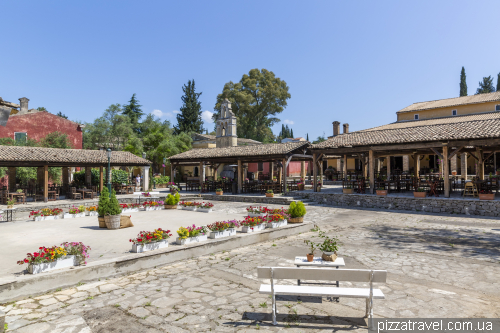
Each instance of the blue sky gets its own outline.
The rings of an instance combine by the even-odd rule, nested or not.
[[[237,81],[252,68],[266,68],[288,83],[291,95],[287,108],[278,117],[292,127],[296,137],[308,134],[311,140],[324,133],[332,135],[332,121],[348,122],[352,131],[396,121],[395,112],[415,102],[455,97],[459,94],[459,76],[462,65],[466,69],[469,94],[473,94],[483,76],[495,75],[500,72],[498,32],[500,28],[500,1],[255,1],[5,1],[0,2],[0,26],[2,50],[0,54],[0,97],[15,103],[19,97],[28,97],[32,108],[43,106],[53,113],[61,111],[74,120],[91,122],[113,103],[126,103],[135,92],[146,113],[153,112],[175,123],[175,111],[181,107],[182,85],[194,78],[206,116],[212,112],[217,95],[228,81]],[[280,122],[273,128],[276,135],[281,127]],[[212,131],[214,125],[206,122],[205,127]]]

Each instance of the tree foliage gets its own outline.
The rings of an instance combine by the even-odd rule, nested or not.
[[[476,92],[476,94],[481,94],[494,92],[495,90],[494,86],[493,85],[493,80],[492,76],[487,76],[489,77],[483,77],[483,81],[481,82],[480,80],[479,85],[479,87]]]
[[[67,119],[68,119],[68,117],[60,111],[56,114],[56,115],[62,118]]]
[[[203,132],[203,122],[201,116],[202,112],[201,103],[199,100],[199,96],[203,93],[196,93],[195,84],[194,79],[188,81],[187,85],[185,84],[182,88],[184,94],[181,98],[183,104],[180,109],[180,114],[177,114],[177,120],[178,124],[175,127],[175,133],[179,134],[183,132],[190,133],[190,132],[201,133]]]
[[[468,94],[467,89],[466,76],[464,67],[463,66],[461,71],[460,78],[460,96],[467,96]]]
[[[318,138],[311,143],[315,144],[326,141],[325,133],[323,133],[323,136],[318,136]]]
[[[136,94],[134,93],[131,98],[129,102],[129,104],[123,106],[123,115],[125,115],[129,118],[131,123],[134,125],[134,129],[137,130],[137,126],[136,126],[141,118],[144,114],[144,113],[141,108],[141,105],[139,105],[139,101],[136,98]]]
[[[217,96],[217,100],[214,109],[216,112],[213,117],[215,123],[219,115],[222,102],[227,97],[232,104],[232,110],[237,119],[237,129],[238,137],[252,139],[263,142],[269,142],[274,141],[274,136],[271,129],[273,125],[280,121],[276,116],[284,110],[287,105],[287,101],[291,96],[286,82],[275,76],[274,72],[264,69],[252,69],[249,73],[244,75],[239,82],[235,83],[231,81],[224,85],[222,93]]]
[[[289,128],[288,125],[286,125],[282,124],[282,128],[277,138],[277,141],[280,142],[284,139],[287,138],[294,138],[293,133],[293,129]]]
[[[498,73],[497,78],[497,82],[496,91],[500,91],[500,73]]]

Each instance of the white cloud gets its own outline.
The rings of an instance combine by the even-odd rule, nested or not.
[[[294,123],[295,122],[287,119],[283,121],[285,125],[286,124],[289,125],[293,125]]]
[[[164,112],[160,110],[156,109],[150,113],[159,118],[165,118],[163,117],[170,118],[174,117],[174,113],[181,113],[177,111],[169,112]]]
[[[202,120],[206,123],[213,123],[212,117],[214,113],[210,111],[206,110],[202,112]]]
[[[164,114],[161,110],[156,109],[152,111],[151,114],[152,114],[157,117],[161,118]]]
[[[180,114],[181,112],[177,110],[172,111],[173,114]]]

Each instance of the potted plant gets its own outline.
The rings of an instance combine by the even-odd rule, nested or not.
[[[77,208],[78,207],[72,206],[69,210],[69,212],[63,214],[63,218],[71,218],[84,217],[85,215],[84,205]],[[83,211],[80,209],[83,208]]]
[[[480,190],[479,193],[479,199],[482,200],[494,200],[494,198],[495,194],[492,191],[488,190]]]
[[[245,233],[249,233],[264,230],[265,228],[264,219],[261,217],[250,217],[248,216],[244,218],[244,219],[240,224],[242,227],[242,232]]]
[[[49,220],[59,219],[63,209],[57,208],[52,209],[48,208],[43,208],[42,210],[32,211],[30,213],[30,218],[33,217],[35,222],[36,221]]]
[[[266,197],[274,197],[274,193],[272,189],[270,189],[266,191]]]
[[[180,195],[179,193],[175,193],[175,195],[169,194],[167,196],[164,206],[165,209],[176,209],[178,208],[178,204],[180,200]]]
[[[13,199],[9,200],[7,202],[7,209],[11,209],[14,208],[15,200]]]
[[[305,186],[305,184],[304,179],[301,178],[299,183],[297,183],[297,186],[299,191],[303,191]]]
[[[386,188],[383,187],[381,187],[376,190],[376,194],[380,196],[387,196],[388,192],[389,191],[384,189]]]
[[[102,228],[106,228],[106,224],[104,218],[105,212],[109,203],[109,192],[107,187],[104,187],[101,191],[98,204],[98,217],[99,227]]]
[[[277,182],[277,177],[275,176],[273,176],[273,182]]]
[[[182,207],[182,210],[196,211],[198,207],[199,203],[195,202],[190,202],[183,201],[178,204]]]
[[[142,205],[145,211],[161,210],[163,203],[163,201],[157,201],[159,202],[151,201],[144,201]]]
[[[197,206],[197,211],[200,212],[211,213],[213,209],[214,205],[215,204],[210,203],[206,202],[208,203],[203,202]]]
[[[337,246],[338,239],[337,237],[333,237],[331,238],[327,236],[325,232],[322,231],[316,226],[317,231],[318,229],[319,237],[323,239],[323,242],[319,244],[318,248],[323,252],[322,255],[322,259],[326,261],[335,261],[337,258],[338,244]]]
[[[177,237],[176,242],[177,244],[182,245],[198,242],[205,241],[208,239],[206,234],[208,229],[205,226],[197,227],[194,224],[190,227],[185,228],[181,226],[177,232],[179,237]]]
[[[117,199],[115,190],[112,190],[111,195],[108,202],[104,204],[104,207],[101,207],[101,203],[99,203],[100,215],[103,214],[105,223],[106,224],[106,228],[111,229],[120,229],[120,217],[121,209]],[[106,188],[104,188],[102,193],[104,193]],[[101,194],[101,197],[105,195],[106,194]]]
[[[345,189],[344,187],[343,190],[343,194],[353,194],[353,189],[351,185],[346,185]]]
[[[414,197],[417,198],[425,198],[426,196],[426,190],[423,188],[417,188],[416,191],[413,192]]]
[[[179,190],[178,186],[176,186],[173,182],[170,186],[170,193],[175,195],[176,194],[180,191]]]
[[[79,248],[77,246],[68,248],[69,245],[64,244],[73,244],[73,243],[63,243],[62,246],[42,247],[41,246],[37,252],[28,253],[26,258],[17,262],[20,265],[28,264],[27,272],[31,274],[36,274],[47,271],[79,265],[81,257],[85,258],[88,257],[87,251],[91,249],[88,247],[84,247],[83,254],[80,246],[80,258],[70,254],[67,250],[71,250],[75,254]],[[77,244],[81,243],[74,243]]]
[[[170,230],[162,230],[160,227],[152,232],[146,231],[141,231],[135,239],[129,239],[133,243],[132,248],[132,252],[137,253],[141,253],[146,251],[150,251],[162,248],[168,247],[168,238],[171,237]]]
[[[287,225],[287,216],[283,214],[271,214],[273,215],[268,215],[264,218],[266,223],[266,228],[276,228]]]
[[[221,188],[217,188],[216,191],[216,195],[223,195],[223,189]]]
[[[210,230],[209,238],[214,239],[216,239],[236,235],[236,228],[239,227],[239,222],[235,220],[231,220],[233,221],[228,221],[216,222],[212,224],[207,225],[208,230]]]
[[[88,216],[98,216],[98,211],[97,213],[98,207],[99,206],[89,206],[85,208],[86,211]]]
[[[289,208],[288,212],[290,216],[289,221],[291,223],[299,223],[303,222],[305,214],[306,214],[306,209],[303,203],[304,202],[299,201],[297,202],[291,202]]]
[[[23,193],[23,189],[18,189],[17,188],[16,193]]]
[[[307,261],[309,262],[313,262],[314,258],[314,253],[316,250],[319,244],[313,242],[309,240],[304,240],[304,244],[305,243],[309,246],[310,250],[310,251],[307,255]]]
[[[320,181],[319,181],[316,186],[317,192],[321,192],[321,188],[322,186]]]
[[[121,210],[122,208],[122,213],[125,213],[138,212],[139,210],[140,205],[136,203],[132,203],[126,204],[128,203],[122,203],[121,205],[120,203]]]
[[[267,215],[270,210],[269,208],[260,206],[259,207],[255,207],[251,206],[246,208],[247,212],[247,216],[252,217],[263,217]]]

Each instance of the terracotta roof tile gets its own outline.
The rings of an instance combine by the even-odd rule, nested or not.
[[[467,96],[445,99],[432,101],[422,102],[415,103],[397,112],[398,113],[412,112],[417,111],[438,108],[457,106],[462,105],[482,103],[496,101],[500,101],[500,91],[497,92]]]

